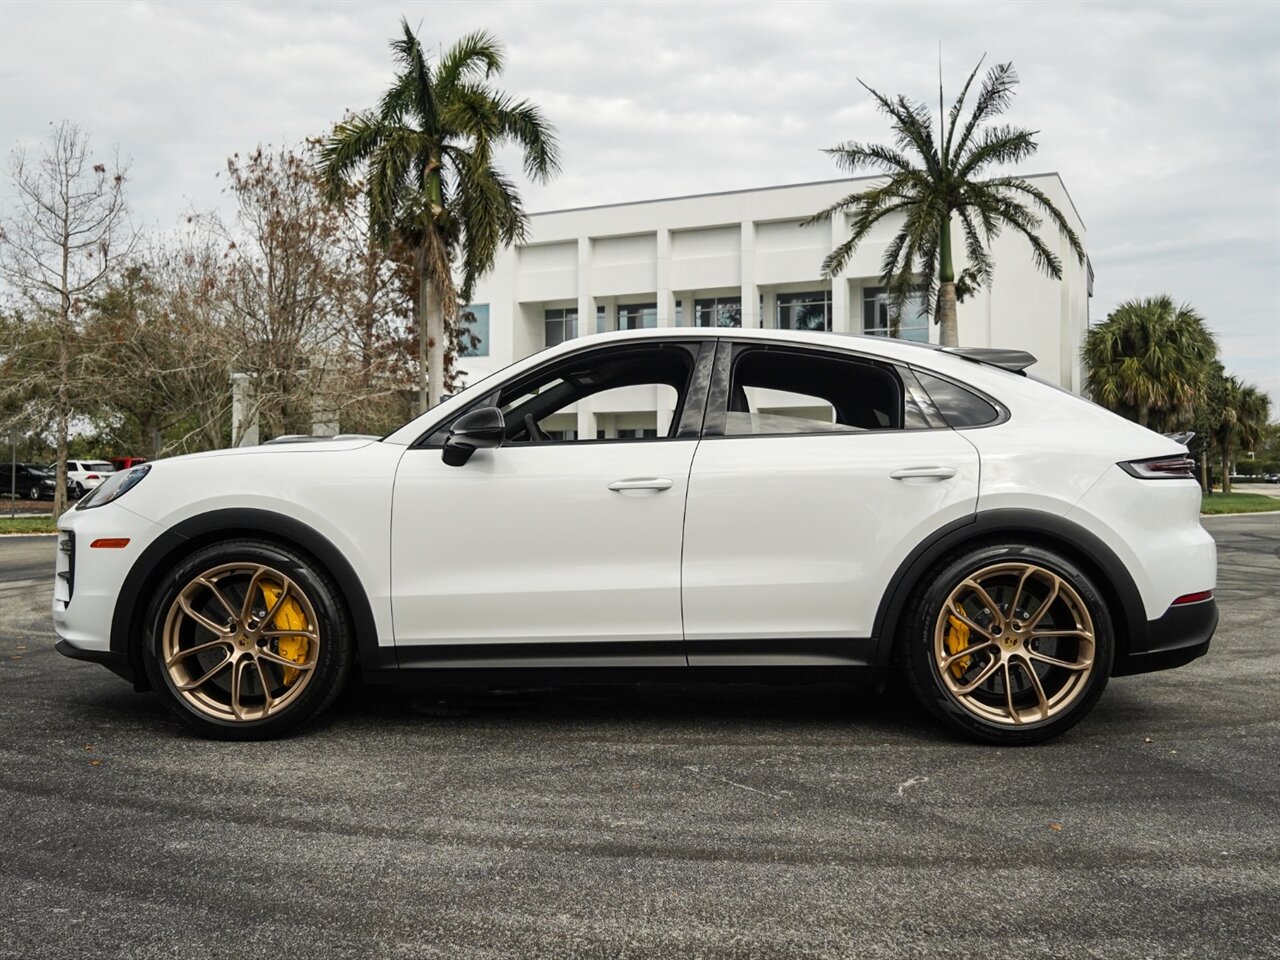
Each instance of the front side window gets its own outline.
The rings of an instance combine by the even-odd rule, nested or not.
[[[892,371],[880,365],[830,354],[760,348],[744,348],[733,360],[723,433],[727,436],[842,433],[904,428],[902,383]]]
[[[484,357],[489,355],[489,333],[490,321],[488,304],[472,304],[462,308],[458,315],[459,333],[459,357]]]
[[[900,312],[894,313],[890,295],[885,287],[869,287],[864,289],[863,304],[863,334],[868,335],[890,337],[919,342],[929,342],[929,320],[926,310],[926,290],[918,290],[906,301]]]
[[[518,445],[526,443],[669,438],[677,435],[698,354],[697,344],[669,343],[593,351],[557,360],[498,389],[472,407],[492,405],[501,409],[506,425],[505,444]],[[438,446],[444,443],[450,424],[440,426],[427,441],[427,446]],[[595,429],[580,434],[580,412],[589,414]],[[690,435],[696,435],[698,424],[692,425]]]
[[[831,313],[831,290],[777,295],[777,329],[808,331],[828,331],[832,330]]]

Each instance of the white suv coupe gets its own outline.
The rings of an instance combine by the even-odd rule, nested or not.
[[[357,664],[365,680],[529,680],[636,679],[831,680],[838,668],[903,669],[921,703],[947,724],[970,737],[1007,744],[1044,740],[1071,727],[1093,707],[1110,677],[1182,665],[1205,653],[1217,621],[1215,544],[1199,523],[1200,493],[1184,446],[1022,373],[1035,358],[1011,350],[939,350],[896,341],[834,334],[685,328],[609,334],[565,342],[492,375],[383,438],[234,449],[158,461],[115,474],[62,517],[53,615],[62,654],[103,663],[141,689],[154,688],[187,726],[210,737],[249,739],[279,735],[323,711]]]

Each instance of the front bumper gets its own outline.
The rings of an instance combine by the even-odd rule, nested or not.
[[[115,674],[132,683],[135,679],[134,671],[126,654],[109,650],[86,649],[78,647],[66,639],[60,639],[55,644],[55,650],[64,656],[72,659],[95,663],[105,666]]]
[[[1211,599],[1202,602],[1171,607],[1162,617],[1149,623],[1146,649],[1132,651],[1117,663],[1112,675],[1119,676],[1137,674],[1178,667],[1202,656],[1207,652],[1219,618],[1219,611],[1215,600]]]

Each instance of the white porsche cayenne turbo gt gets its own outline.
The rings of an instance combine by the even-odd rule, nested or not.
[[[154,688],[188,727],[208,736],[244,740],[279,735],[323,711],[355,668],[368,680],[468,679],[505,682],[666,677],[775,681],[831,680],[837,668],[903,669],[920,701],[945,723],[974,738],[1008,744],[1043,740],[1070,728],[1092,708],[1110,677],[1181,665],[1205,653],[1217,621],[1215,544],[1199,523],[1200,494],[1185,447],[1021,372],[1035,359],[1016,351],[931,349],[897,341],[832,334],[683,328],[590,336],[546,350],[480,382],[383,438],[260,446],[161,460],[115,474],[62,517],[53,616],[64,655],[104,664],[142,689]]]

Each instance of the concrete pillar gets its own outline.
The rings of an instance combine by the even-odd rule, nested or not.
[[[849,294],[849,279],[846,272],[843,270],[831,279],[832,295],[832,332],[850,333],[862,333],[858,310],[859,305],[851,305]],[[835,213],[831,219],[831,244],[832,250],[847,238],[849,228],[846,216],[842,213]]]
[[[590,292],[590,281],[592,266],[592,240],[588,237],[578,237],[577,295],[578,323],[578,337],[596,333],[595,301]]]
[[[757,328],[761,327],[759,312],[759,291],[755,281],[755,222],[748,220],[741,223],[741,258],[740,262],[741,284],[742,328]]]
[[[671,230],[659,228],[656,233],[656,323],[658,327],[675,327],[675,297],[671,287]]]
[[[771,329],[777,328],[778,324],[777,319],[777,292],[771,290],[764,293],[763,311],[760,326]]]

